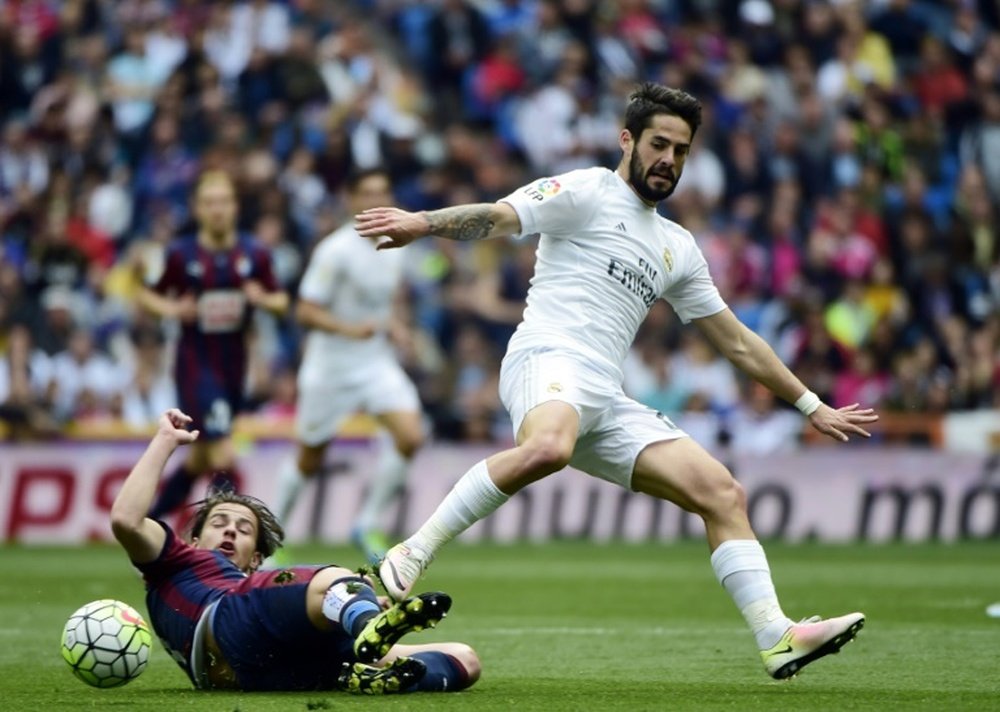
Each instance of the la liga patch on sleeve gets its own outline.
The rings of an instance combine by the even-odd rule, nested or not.
[[[561,187],[560,183],[555,178],[544,178],[529,186],[524,189],[524,193],[532,199],[540,202],[555,195],[560,191]]]

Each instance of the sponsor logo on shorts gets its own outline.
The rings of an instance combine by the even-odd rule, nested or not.
[[[560,383],[556,382],[552,382],[547,386],[547,391],[551,393],[558,393],[563,391],[563,387]]]

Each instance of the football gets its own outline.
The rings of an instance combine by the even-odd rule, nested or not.
[[[86,604],[72,614],[66,624],[62,639],[62,655],[76,677],[91,686],[103,688],[118,687],[138,677],[147,665],[152,641],[148,624],[135,609],[123,602],[111,599],[102,599]]]

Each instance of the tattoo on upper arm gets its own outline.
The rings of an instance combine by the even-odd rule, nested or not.
[[[441,209],[427,213],[427,217],[431,228],[430,233],[437,236],[459,241],[470,241],[487,239],[496,223],[491,214],[493,206],[489,204],[473,204]]]

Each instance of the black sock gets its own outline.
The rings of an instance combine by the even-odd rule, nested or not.
[[[452,656],[442,652],[434,651],[422,651],[414,654],[409,657],[422,661],[426,667],[426,673],[421,680],[406,691],[410,692],[425,691],[431,692],[452,691],[458,691],[468,687],[470,683],[468,674],[464,667]]]
[[[183,505],[186,501],[190,493],[197,475],[189,471],[185,465],[181,465],[173,474],[168,477],[163,486],[155,503],[149,513],[149,518],[159,519]]]

